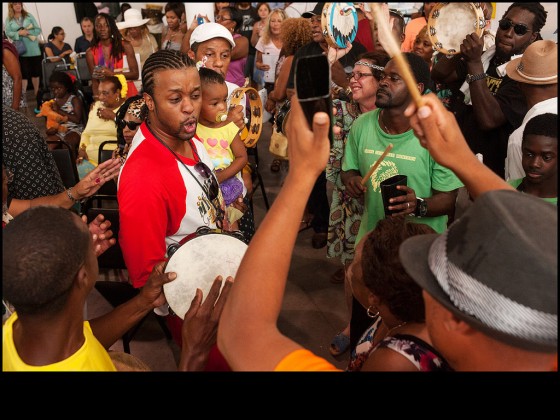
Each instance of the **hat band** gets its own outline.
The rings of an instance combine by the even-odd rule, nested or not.
[[[446,254],[448,230],[434,241],[429,252],[429,267],[442,288],[456,307],[460,310],[474,317],[492,329],[535,343],[553,345],[557,344],[557,315],[542,312],[518,303],[479,282],[453,263],[449,261]]]
[[[522,69],[522,65],[519,65],[516,69],[517,73],[524,78],[531,81],[538,82],[542,82],[551,81],[555,79],[557,79],[557,75],[550,76],[546,77],[533,77],[528,75],[521,71]]]

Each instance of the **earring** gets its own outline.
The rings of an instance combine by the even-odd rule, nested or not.
[[[372,305],[368,307],[366,312],[368,317],[373,318],[375,318],[379,316],[379,311],[377,310],[376,314],[375,312],[374,314],[373,311],[374,310],[377,309]]]

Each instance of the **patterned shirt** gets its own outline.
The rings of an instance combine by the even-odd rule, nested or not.
[[[2,141],[2,157],[4,165],[14,174],[14,180],[8,185],[9,197],[25,200],[29,200],[39,197],[58,194],[65,189],[55,162],[52,155],[49,151],[46,142],[35,125],[23,114],[14,110],[10,106],[2,105],[2,123],[3,132]]]

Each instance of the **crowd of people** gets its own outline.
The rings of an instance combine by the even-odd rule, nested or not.
[[[160,34],[151,34],[148,17],[126,3],[117,18],[104,11],[80,20],[82,36],[70,45],[61,26],[54,26],[44,49],[45,56],[71,64],[76,53],[84,53],[91,73],[92,105],[86,109],[76,91],[82,87],[70,73],[56,70],[48,80],[54,111],[61,114],[63,128],[47,131],[44,138],[22,112],[29,79],[38,89],[42,58],[37,36],[42,30],[22,3],[9,3],[3,46],[3,320],[3,370],[126,370],[109,347],[152,309],[165,316],[175,342],[182,349],[177,370],[290,371],[339,370],[331,363],[278,331],[277,324],[297,234],[312,227],[311,246],[341,263],[329,281],[343,285],[348,318],[329,344],[333,357],[349,354],[345,371],[384,371],[557,370],[557,44],[540,36],[549,14],[541,3],[511,3],[499,18],[495,34],[489,30],[493,3],[478,3],[488,23],[482,34],[467,34],[456,54],[442,54],[432,43],[427,22],[437,3],[425,3],[413,19],[382,3],[380,17],[362,3],[355,3],[357,36],[344,47],[334,47],[321,23],[326,3],[215,3],[214,20],[199,13],[188,23],[184,3],[168,3],[163,7],[166,25]],[[240,236],[248,247],[234,279],[217,277],[206,297],[198,290],[185,315],[169,312],[163,286],[178,276],[163,269],[176,248],[202,231]],[[262,109],[272,114],[271,123],[288,138],[288,160],[272,162],[272,172],[288,167],[280,192],[259,226],[255,225],[248,192],[252,189],[247,148],[241,137],[252,111],[244,100],[232,105],[232,93],[243,86],[266,92]],[[110,225],[102,215],[89,223],[75,214],[74,204],[91,196],[106,182],[116,182],[120,225],[118,239],[131,285],[140,293],[101,318],[86,320],[83,309],[99,273],[96,258],[116,243]],[[309,124],[297,96],[296,64],[300,58],[325,54],[330,65],[332,114],[317,111]],[[49,151],[60,139],[71,144],[76,162],[89,161],[94,166],[74,187],[65,188]],[[112,160],[97,162],[101,142],[117,139]],[[398,175],[407,179],[386,203],[383,185]],[[458,196],[463,191],[469,199],[465,210],[458,211]],[[401,49],[400,55],[388,48],[387,36],[392,36]],[[13,42],[22,39],[27,50],[20,55]],[[392,33],[386,34],[376,23],[383,18]],[[289,108],[289,118],[280,123],[282,110]]]

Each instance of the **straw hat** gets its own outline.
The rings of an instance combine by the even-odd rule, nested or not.
[[[118,29],[125,29],[129,28],[138,27],[146,24],[150,19],[142,19],[142,15],[140,11],[135,9],[130,8],[124,12],[124,21],[120,22],[117,22]]]
[[[534,42],[528,46],[522,56],[510,61],[506,67],[506,73],[513,80],[524,83],[534,85],[557,84],[557,44],[550,40],[541,40]]]

